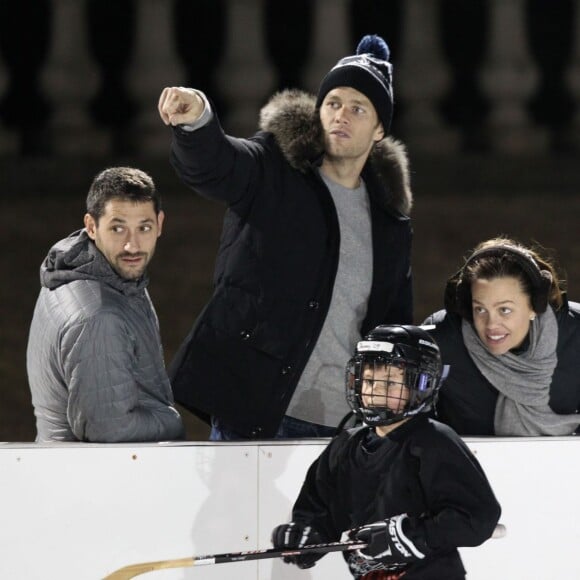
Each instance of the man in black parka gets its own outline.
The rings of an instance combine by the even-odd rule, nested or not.
[[[381,323],[412,323],[412,284],[410,262],[412,229],[408,215],[412,204],[405,148],[388,136],[393,106],[391,67],[386,43],[378,36],[363,37],[355,55],[344,58],[324,77],[316,98],[300,91],[285,91],[274,96],[261,112],[259,133],[246,140],[225,135],[206,95],[191,88],[165,87],[158,103],[162,120],[173,127],[172,162],[181,179],[200,195],[228,203],[214,275],[214,292],[174,360],[170,372],[176,400],[190,410],[212,418],[212,440],[330,436],[348,409],[343,396],[343,363],[362,334]]]

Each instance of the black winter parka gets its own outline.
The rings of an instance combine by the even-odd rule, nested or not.
[[[214,274],[214,292],[171,365],[170,374],[177,402],[202,416],[215,415],[234,430],[251,438],[270,438],[276,433],[305,365],[315,345],[329,307],[338,262],[340,238],[338,219],[331,195],[318,174],[315,161],[323,155],[321,129],[313,97],[297,91],[286,91],[275,96],[261,112],[261,131],[248,140],[226,136],[215,116],[207,125],[192,132],[175,127],[171,160],[180,178],[202,196],[228,203]],[[387,138],[380,143],[362,172],[370,197],[373,246],[373,281],[363,333],[380,323],[412,323],[412,295],[410,263],[412,231],[408,214],[412,202],[404,147]]]

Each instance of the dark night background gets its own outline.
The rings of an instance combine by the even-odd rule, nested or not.
[[[241,0],[160,3],[156,0],[104,2],[55,0],[0,0],[0,245],[0,441],[33,441],[36,432],[26,377],[25,354],[28,329],[39,287],[38,268],[52,243],[81,226],[86,192],[94,175],[108,165],[133,165],[151,173],[161,191],[167,218],[150,271],[150,292],[159,316],[166,358],[169,362],[210,293],[213,266],[224,207],[200,198],[180,184],[168,162],[170,132],[156,117],[156,99],[165,84],[197,86],[213,96],[225,128],[236,135],[250,135],[257,124],[257,112],[266,95],[287,85],[317,90],[306,71],[317,57],[316,70],[326,71],[339,58],[350,53],[361,32],[379,32],[389,40],[395,64],[395,90],[401,77],[393,133],[408,145],[413,191],[415,310],[416,323],[441,306],[444,283],[471,247],[486,238],[504,233],[525,243],[538,243],[555,253],[572,300],[580,298],[580,247],[578,243],[580,172],[578,164],[580,81],[580,59],[576,29],[579,1],[534,0],[499,3],[481,0],[417,0],[404,2],[305,0],[288,3]],[[518,58],[511,59],[511,86],[480,82],[488,62],[501,69],[501,26],[491,10],[508,10],[508,4],[523,10],[519,21],[527,62],[534,66],[534,80],[522,89]],[[413,44],[413,34],[421,35],[421,26],[437,31],[437,44],[448,80],[431,93],[438,124],[424,128],[421,115],[428,104],[412,87],[435,87],[439,77],[426,65],[424,75],[433,74],[433,85],[421,78],[421,68],[409,54],[422,50]],[[228,77],[227,71],[236,72],[236,42],[244,52],[247,29],[260,36],[269,73],[265,75],[251,63],[253,78]],[[159,38],[152,32],[159,14],[170,20],[163,55],[144,68],[144,54],[156,55]],[[502,107],[509,113],[513,94],[518,99],[526,130],[515,136],[507,130],[511,118],[496,115]],[[334,15],[339,8],[348,25],[339,47],[321,14]],[[205,439],[208,429],[185,412],[189,439]],[[58,67],[76,56],[74,43],[84,46],[85,61]],[[68,17],[84,24],[82,30],[68,25]],[[423,17],[436,24],[416,21],[428,6],[430,13]],[[91,74],[81,67],[86,60]]]

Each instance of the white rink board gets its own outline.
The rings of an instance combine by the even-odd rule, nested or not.
[[[136,562],[179,558],[199,554],[254,549],[257,536],[257,447],[247,446],[97,446],[86,447],[78,444],[66,447],[5,449],[0,446],[0,511],[2,522],[0,529],[0,578],[15,580],[96,580],[122,566]],[[228,564],[235,578],[256,580],[255,563]],[[224,571],[218,565],[196,569],[193,578],[222,579]],[[183,569],[149,575],[154,580],[168,578],[189,578]]]
[[[0,527],[0,578],[15,580],[99,580],[119,567],[134,563],[270,547],[271,528],[289,519],[291,507],[309,465],[325,447],[326,440],[295,442],[104,445],[64,444],[43,447],[32,444],[0,444],[0,512],[3,521]],[[580,544],[580,517],[576,491],[580,477],[580,438],[497,439],[465,439],[485,469],[503,508],[501,522],[507,526],[507,536],[500,540],[490,540],[480,547],[461,550],[469,580],[543,580],[547,578],[577,580],[580,576],[577,548]],[[321,580],[350,578],[340,553],[326,556],[312,569],[301,571],[276,559],[159,571],[137,577],[154,580],[175,579]]]

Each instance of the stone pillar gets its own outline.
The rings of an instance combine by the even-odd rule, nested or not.
[[[141,154],[147,156],[168,156],[170,137],[169,130],[162,122],[156,109],[161,90],[166,86],[181,86],[184,82],[184,71],[175,54],[172,34],[173,2],[166,0],[139,0],[138,7],[136,39],[136,47],[133,65],[130,72],[129,87],[139,103],[138,115],[135,121],[135,144]],[[203,23],[191,23],[192,34],[195,34],[195,28]]]
[[[274,83],[274,75],[265,55],[262,3],[254,0],[228,0],[228,23],[229,37],[224,62],[217,75],[217,82],[222,94],[228,103],[229,114],[223,128],[232,135],[244,137],[252,135],[257,130],[259,110]]]
[[[482,74],[482,80],[484,88],[491,101],[491,110],[489,118],[492,146],[495,150],[502,153],[521,154],[536,153],[545,150],[547,143],[547,136],[531,126],[526,106],[537,82],[537,75],[529,55],[525,39],[524,0],[489,0],[491,11],[489,55]]]
[[[319,84],[323,77],[339,59],[353,53],[355,48],[350,45],[350,38],[347,27],[346,16],[346,10],[347,0],[318,0],[315,4],[313,41],[311,59],[306,71],[305,80],[306,87],[313,95],[317,93]]]
[[[88,115],[89,102],[98,87],[98,73],[88,53],[86,31],[85,2],[77,0],[59,0],[53,2],[53,47],[43,76],[47,93],[54,107],[54,112],[51,124],[53,141],[53,150],[56,155],[103,155],[109,151],[109,144],[107,132],[94,127]]]
[[[447,128],[443,125],[437,104],[449,83],[449,75],[445,68],[438,40],[437,19],[437,3],[432,1],[416,0],[407,0],[404,6],[403,17],[402,48],[399,69],[394,71],[394,93],[401,95],[405,103],[404,116],[398,122],[404,142],[416,152],[435,153],[447,153],[459,149],[459,137],[456,131]]]

